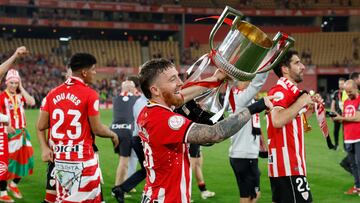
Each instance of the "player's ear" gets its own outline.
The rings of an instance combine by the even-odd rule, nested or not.
[[[81,71],[81,75],[85,78],[87,75],[87,69],[82,69]]]
[[[289,67],[284,65],[282,67],[281,65],[281,70],[283,75],[290,73],[289,72]]]
[[[153,96],[159,96],[160,95],[160,91],[158,87],[156,85],[152,85],[152,87],[151,85],[149,89],[151,93]]]

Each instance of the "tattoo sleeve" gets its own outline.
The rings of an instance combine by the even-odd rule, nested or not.
[[[188,134],[187,141],[188,143],[199,144],[217,143],[222,141],[232,136],[236,133],[250,120],[251,116],[250,112],[249,112],[248,108],[244,108],[243,110],[211,126],[208,125],[195,123],[189,131]]]

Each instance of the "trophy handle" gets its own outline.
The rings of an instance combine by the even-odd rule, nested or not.
[[[234,18],[232,25],[236,25],[241,19],[243,16],[242,12],[236,10],[228,6],[227,5],[213,28],[210,34],[209,39],[210,49],[213,50],[214,50],[213,42],[214,38],[215,35],[218,30],[224,21],[226,17],[230,14],[234,15],[235,16],[235,20]]]
[[[227,62],[228,61],[224,58],[218,53],[216,53],[212,61],[214,62],[215,66],[222,70],[229,76],[236,80],[244,81],[248,81],[253,79],[256,75],[256,73],[249,73],[241,70],[237,68],[233,65]]]
[[[280,61],[285,54],[294,44],[295,40],[291,36],[287,36],[285,44],[283,47],[278,48],[278,46],[284,36],[284,34],[280,32],[278,32],[275,36],[273,40],[273,42],[274,44],[272,49],[276,49],[275,53],[272,55],[267,63],[266,62],[263,68],[262,66],[258,72],[257,70],[257,73],[261,73],[266,72],[274,68]],[[271,51],[268,53],[272,53]],[[274,59],[272,58],[277,57]]]

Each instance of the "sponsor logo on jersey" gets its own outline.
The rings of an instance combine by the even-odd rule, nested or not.
[[[131,127],[131,124],[112,124],[111,127],[111,129],[131,129],[132,125]]]
[[[71,146],[67,145],[56,145],[54,148],[54,152],[56,153],[71,152],[78,152],[80,151],[80,147],[82,146],[78,145]]]
[[[174,115],[170,117],[168,121],[168,124],[170,128],[174,130],[178,130],[184,125],[185,121],[184,117],[178,115]]]

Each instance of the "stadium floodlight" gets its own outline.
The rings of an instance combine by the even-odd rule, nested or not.
[[[71,40],[71,37],[61,37],[58,39],[62,42],[67,42]]]

